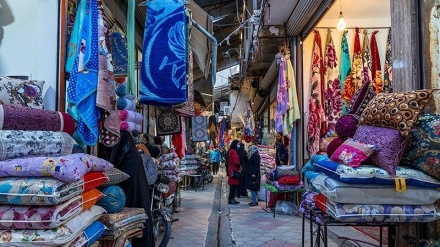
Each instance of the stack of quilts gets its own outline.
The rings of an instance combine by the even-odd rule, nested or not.
[[[159,160],[159,172],[162,174],[166,175],[168,178],[177,182],[180,182],[181,178],[180,171],[179,159],[177,153],[173,150],[175,149],[170,149],[170,153],[160,156],[158,160]]]
[[[181,175],[193,175],[197,173],[198,163],[196,159],[196,155],[192,154],[190,154],[183,157],[185,158],[180,160],[180,165]]]
[[[147,219],[147,216],[143,208],[124,208],[120,213],[105,214],[101,216],[100,221],[103,222],[106,227],[105,231],[99,242],[99,246],[102,247],[125,246],[125,243],[129,241],[130,238],[134,237],[138,237],[142,235],[142,230]]]
[[[271,149],[267,146],[260,145],[256,146],[258,147],[261,159],[260,170],[262,177],[265,176],[270,173],[274,168],[275,170],[276,163],[274,155],[274,149]]]

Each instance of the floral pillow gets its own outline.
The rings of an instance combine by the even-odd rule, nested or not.
[[[36,108],[43,109],[43,96],[42,96],[44,81],[29,80],[30,81],[0,76],[0,104],[9,105],[19,105],[32,108]]]
[[[399,130],[400,134],[407,137],[411,129],[415,124],[421,114],[433,95],[434,90],[419,90],[415,91],[398,93],[379,93],[370,101],[365,109],[362,113],[359,123],[361,125],[365,125],[392,128]]]
[[[368,159],[369,156],[374,152],[377,147],[376,145],[367,144],[358,142],[352,139],[348,139],[340,146],[336,150],[331,157],[331,160],[353,167],[360,167],[361,163]]]

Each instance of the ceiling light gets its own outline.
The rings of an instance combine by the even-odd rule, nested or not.
[[[338,30],[342,31],[346,28],[346,24],[343,16],[342,9],[342,0],[340,0],[340,14],[338,18],[338,22],[337,27]]]

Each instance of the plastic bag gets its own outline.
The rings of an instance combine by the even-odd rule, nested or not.
[[[276,202],[275,211],[275,212],[279,214],[292,215],[297,215],[298,213],[298,208],[296,204],[292,201],[283,201],[281,200]]]

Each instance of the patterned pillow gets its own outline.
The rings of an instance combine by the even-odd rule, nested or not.
[[[376,94],[373,89],[370,85],[370,83],[364,83],[355,93],[353,97],[350,102],[349,106],[347,108],[347,114],[353,114],[359,116],[360,116],[367,105],[376,95]]]
[[[399,130],[402,136],[408,136],[411,129],[415,124],[419,116],[423,111],[425,107],[431,99],[434,90],[420,90],[416,91],[399,93],[380,93],[370,101],[365,109],[362,113],[359,124],[362,125],[366,125],[391,128]]]
[[[424,172],[440,180],[440,115],[431,115],[427,114],[421,116],[415,127],[411,131],[409,141],[402,157],[402,164],[407,165],[411,165]]]
[[[382,168],[388,172],[393,176],[395,176],[397,167],[399,164],[404,150],[407,142],[407,138],[401,136],[398,130],[387,128],[372,126],[366,126],[360,125],[353,138],[353,139],[357,141],[374,145],[378,145],[376,151],[370,157],[372,163],[377,166]]]
[[[105,196],[98,201],[96,205],[103,207],[106,211],[108,214],[118,213],[122,211],[126,203],[126,197],[124,192],[120,186],[113,185],[105,188],[100,191],[105,195]]]
[[[354,167],[360,167],[361,163],[368,159],[369,156],[374,153],[374,152],[377,147],[376,145],[367,144],[358,142],[351,139],[347,139],[341,146],[339,146],[336,150],[331,157],[331,160],[342,163],[349,166]]]
[[[319,145],[319,151],[322,152],[326,152],[327,150],[328,145],[335,139],[339,137],[324,137],[322,138],[321,139]]]
[[[352,138],[356,132],[359,121],[359,116],[350,114],[346,114],[348,115],[341,116],[336,123],[335,128],[335,130],[339,137],[344,139],[347,138]]]
[[[43,109],[43,98],[42,96],[44,81],[39,81],[33,80],[29,81],[0,76],[0,104],[11,105],[19,105],[27,107]]]
[[[129,175],[114,167],[107,171],[103,173],[109,178],[109,180],[103,183],[99,188],[108,186],[118,184],[126,180],[131,177]]]

